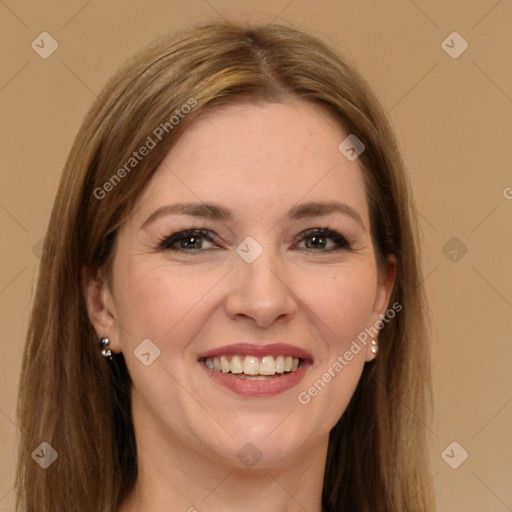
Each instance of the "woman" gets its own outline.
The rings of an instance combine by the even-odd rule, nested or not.
[[[312,36],[280,25],[258,26],[213,22],[162,38],[133,59],[111,79],[87,115],[68,158],[50,220],[23,363],[18,415],[21,432],[18,469],[18,506],[22,511],[298,510],[319,511],[424,512],[433,510],[424,422],[429,401],[429,374],[425,304],[417,247],[417,227],[404,168],[391,128],[376,98],[354,68]]]

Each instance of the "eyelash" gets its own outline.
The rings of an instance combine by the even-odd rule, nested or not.
[[[190,229],[177,232],[161,239],[158,245],[158,250],[168,250],[191,253],[197,253],[209,249],[189,249],[172,247],[182,239],[190,238],[191,236],[202,237],[210,242],[215,243],[215,237],[212,238],[210,230],[200,229]],[[352,249],[347,239],[337,232],[326,228],[313,228],[303,232],[294,239],[294,243],[309,237],[315,236],[332,239],[338,246],[330,249],[319,250],[308,248],[304,250],[319,252],[333,252],[342,250],[351,251]]]

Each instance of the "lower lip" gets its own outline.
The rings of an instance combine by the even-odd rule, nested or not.
[[[294,371],[288,373],[284,373],[279,377],[275,377],[264,380],[250,380],[238,377],[230,373],[225,373],[211,369],[201,360],[200,364],[209,376],[218,383],[241,396],[248,397],[272,397],[284,392],[296,386],[303,378],[311,363],[303,361],[300,368]]]

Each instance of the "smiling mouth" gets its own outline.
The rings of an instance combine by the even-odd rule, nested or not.
[[[200,361],[210,369],[220,373],[231,374],[242,379],[253,380],[267,380],[281,377],[294,372],[301,368],[304,361],[300,358],[284,355],[259,357],[250,355],[222,355],[220,356],[202,358]]]

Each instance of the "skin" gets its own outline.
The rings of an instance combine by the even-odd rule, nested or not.
[[[348,134],[318,107],[301,100],[290,99],[283,103],[235,104],[210,112],[194,122],[167,156],[138,199],[132,215],[119,231],[110,290],[101,275],[88,274],[86,285],[89,316],[99,337],[109,335],[113,352],[123,352],[133,381],[132,402],[140,471],[134,495],[121,507],[122,512],[178,510],[321,511],[321,493],[329,431],[342,415],[356,387],[365,364],[375,357],[368,344],[305,406],[298,401],[298,394],[308,389],[347,350],[360,332],[371,326],[386,312],[396,272],[396,260],[391,255],[383,272],[377,269],[362,172],[358,160],[351,162],[340,153],[337,147]],[[286,342],[308,350],[315,360],[298,386],[273,398],[244,398],[212,381],[196,360],[199,353],[224,345],[246,341],[255,343]],[[233,211],[233,220],[214,220],[174,214],[162,215],[142,229],[147,216],[163,205],[202,201],[221,205]],[[292,207],[309,201],[346,203],[360,215],[361,224],[342,212],[290,221],[285,215]],[[157,249],[160,240],[175,232],[193,228],[210,230],[218,239],[195,241],[196,253]],[[337,244],[329,237],[315,246],[310,237],[294,238],[309,229],[326,227],[339,233],[349,241],[352,250],[328,251]],[[250,265],[236,253],[236,247],[249,235],[263,247],[263,253]],[[160,357],[147,367],[133,354],[137,346],[148,337],[161,350]],[[236,454],[248,441],[257,447],[262,457],[254,467],[245,467]]]

